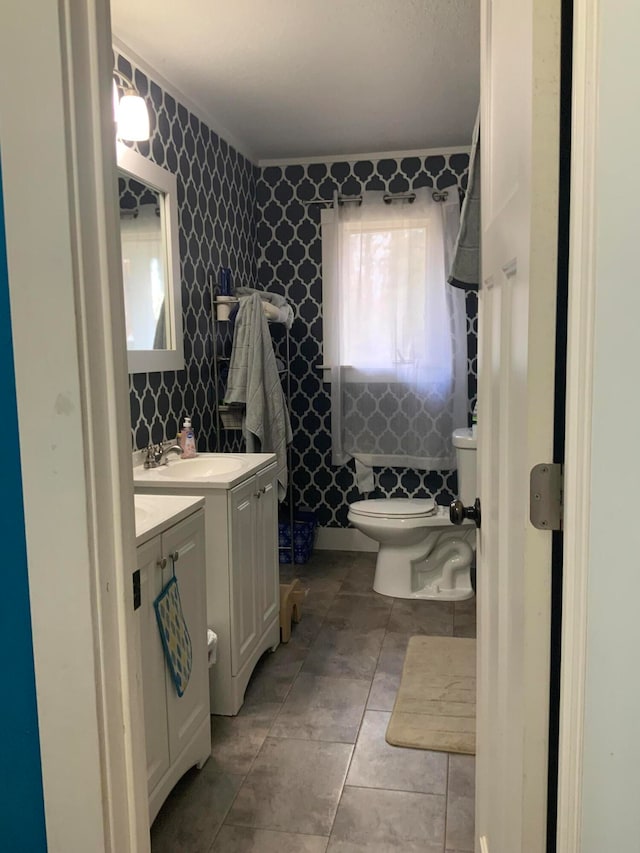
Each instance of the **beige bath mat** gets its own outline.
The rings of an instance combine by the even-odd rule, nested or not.
[[[387,743],[397,746],[469,754],[475,754],[476,643],[475,639],[444,637],[414,636],[409,641],[399,690],[386,735]]]

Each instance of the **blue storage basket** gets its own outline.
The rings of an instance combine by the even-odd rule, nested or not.
[[[315,512],[308,510],[298,510],[294,516],[293,544],[294,548],[294,560],[296,564],[303,564],[308,561],[312,553],[317,521]],[[279,563],[291,564],[291,528],[289,522],[279,522]]]

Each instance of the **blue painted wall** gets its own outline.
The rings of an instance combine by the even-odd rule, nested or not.
[[[5,454],[0,482],[0,540],[3,544],[3,558],[0,570],[0,647],[2,656],[0,714],[0,850],[15,853],[40,853],[47,850],[35,685],[21,473],[18,452]],[[0,407],[5,435],[17,452],[18,423],[10,315],[2,182],[0,171]]]

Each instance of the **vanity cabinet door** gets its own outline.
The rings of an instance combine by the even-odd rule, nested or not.
[[[257,486],[256,493],[261,496],[257,499],[256,514],[256,579],[258,587],[259,619],[259,629],[261,633],[270,625],[279,610],[279,572],[278,549],[278,515],[276,474],[272,471],[257,475]]]
[[[170,765],[166,699],[166,667],[164,653],[159,633],[153,602],[161,591],[163,584],[163,571],[160,565],[162,556],[160,536],[137,548],[137,566],[140,572],[141,606],[139,610],[141,651],[141,665],[143,692],[148,790],[151,793]]]
[[[258,609],[256,575],[255,544],[256,491],[257,489],[256,478],[252,477],[229,492],[230,561],[231,619],[231,663],[232,675],[236,675],[249,658],[258,640],[261,629],[258,622]]]
[[[167,579],[171,577],[173,564],[177,580],[183,614],[189,633],[192,649],[192,669],[189,681],[183,696],[179,698],[170,675],[167,676],[167,706],[170,761],[174,762],[191,739],[204,718],[209,715],[209,707],[206,620],[205,551],[203,515],[202,510],[171,528],[162,535],[163,553],[167,560],[166,574]]]

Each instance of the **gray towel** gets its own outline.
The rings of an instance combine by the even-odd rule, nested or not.
[[[256,293],[241,297],[235,327],[234,339],[230,363],[225,403],[246,404],[244,431],[248,451],[272,452],[276,454],[278,467],[279,496],[282,501],[286,492],[288,472],[286,448],[292,439],[291,426],[277,369],[272,340],[262,306],[260,295]]]
[[[290,330],[294,319],[294,312],[292,307],[282,295],[269,291],[264,291],[246,287],[237,287],[234,294],[239,297],[252,295],[256,293],[260,296],[261,300],[269,303],[273,306],[278,309],[279,319],[275,320],[284,324],[288,330]]]
[[[478,112],[473,134],[467,190],[461,211],[459,232],[454,251],[454,258],[448,282],[452,285],[467,290],[478,290],[480,278],[480,130]]]

